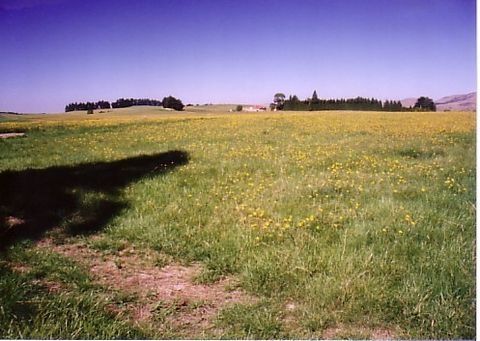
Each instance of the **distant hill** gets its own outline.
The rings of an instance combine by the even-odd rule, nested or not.
[[[437,111],[443,111],[447,110],[456,111],[472,111],[476,110],[476,91],[468,94],[454,95],[443,97],[434,101],[437,107]]]
[[[407,98],[403,99],[400,101],[402,105],[402,106],[407,108],[409,107],[413,107],[415,104],[417,100],[417,98],[413,98],[413,97],[411,98]]]
[[[476,92],[472,92],[472,93],[456,95],[446,96],[441,98],[434,101],[436,105],[438,111],[444,111],[448,110],[453,111],[476,111]],[[401,100],[402,106],[407,108],[416,104],[417,98],[406,98]]]

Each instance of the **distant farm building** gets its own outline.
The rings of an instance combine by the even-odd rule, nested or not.
[[[256,105],[252,106],[246,107],[242,110],[244,111],[249,112],[257,112],[266,111],[267,109],[265,106],[261,105]]]

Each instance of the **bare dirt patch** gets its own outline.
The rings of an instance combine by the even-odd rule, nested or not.
[[[12,216],[8,216],[5,218],[5,222],[8,226],[12,227],[16,225],[19,225],[24,223],[26,222],[22,219],[17,217]]]
[[[48,280],[42,279],[44,280],[35,280],[31,283],[36,284],[37,284],[43,287],[44,288],[51,294],[59,293],[66,289],[65,285],[61,283],[54,281]]]
[[[60,292],[65,289],[65,286],[61,283],[55,281],[44,279],[36,279],[32,281],[32,284],[41,286],[51,294]],[[21,274],[26,274],[32,271],[32,267],[26,264],[17,262],[7,262],[10,269],[15,272]]]
[[[4,222],[7,228],[12,228],[25,223],[25,220],[22,219],[17,217],[12,216],[8,216],[4,218]]]
[[[10,269],[18,273],[24,274],[29,272],[31,271],[31,267],[25,264],[16,262],[14,263],[10,263],[9,265]]]
[[[171,264],[161,267],[154,266],[156,256],[153,251],[140,250],[129,246],[117,253],[105,253],[91,248],[84,243],[55,245],[51,239],[45,239],[37,243],[38,247],[47,249],[73,259],[87,266],[96,282],[112,290],[132,295],[136,299],[119,309],[128,314],[135,323],[143,323],[166,322],[187,335],[198,335],[199,331],[211,330],[213,320],[222,308],[230,304],[239,303],[249,303],[255,301],[254,298],[235,288],[236,284],[234,278],[224,278],[213,284],[206,285],[194,283],[194,278],[200,274],[202,267],[199,263],[186,266],[178,264]],[[112,311],[119,311],[117,307],[112,307]]]
[[[391,340],[395,338],[397,333],[394,330],[385,328],[370,328],[363,326],[354,326],[338,325],[340,326],[330,327],[324,330],[322,334],[322,339],[335,339],[358,338],[365,338],[375,340]]]
[[[0,133],[0,139],[4,139],[17,137],[21,137],[25,136],[25,133]]]

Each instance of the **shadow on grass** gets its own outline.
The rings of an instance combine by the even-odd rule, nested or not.
[[[163,153],[133,157],[111,162],[98,162],[81,164],[73,166],[58,166],[41,169],[29,169],[21,171],[7,171],[0,173],[0,250],[4,249],[16,241],[24,239],[34,240],[42,237],[44,233],[54,228],[61,227],[66,234],[73,235],[93,233],[100,230],[122,209],[129,205],[121,198],[121,189],[130,183],[145,177],[164,174],[188,162],[188,154],[183,151],[170,151]]]

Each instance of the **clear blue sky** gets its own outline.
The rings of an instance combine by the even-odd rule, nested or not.
[[[0,111],[37,112],[60,112],[68,102],[106,99],[114,100],[120,97],[145,97],[161,99],[170,94],[188,103],[269,103],[276,91],[308,98],[315,88],[320,98],[365,96],[381,99],[399,99],[424,95],[434,98],[476,90],[475,0],[190,0],[0,0]]]

